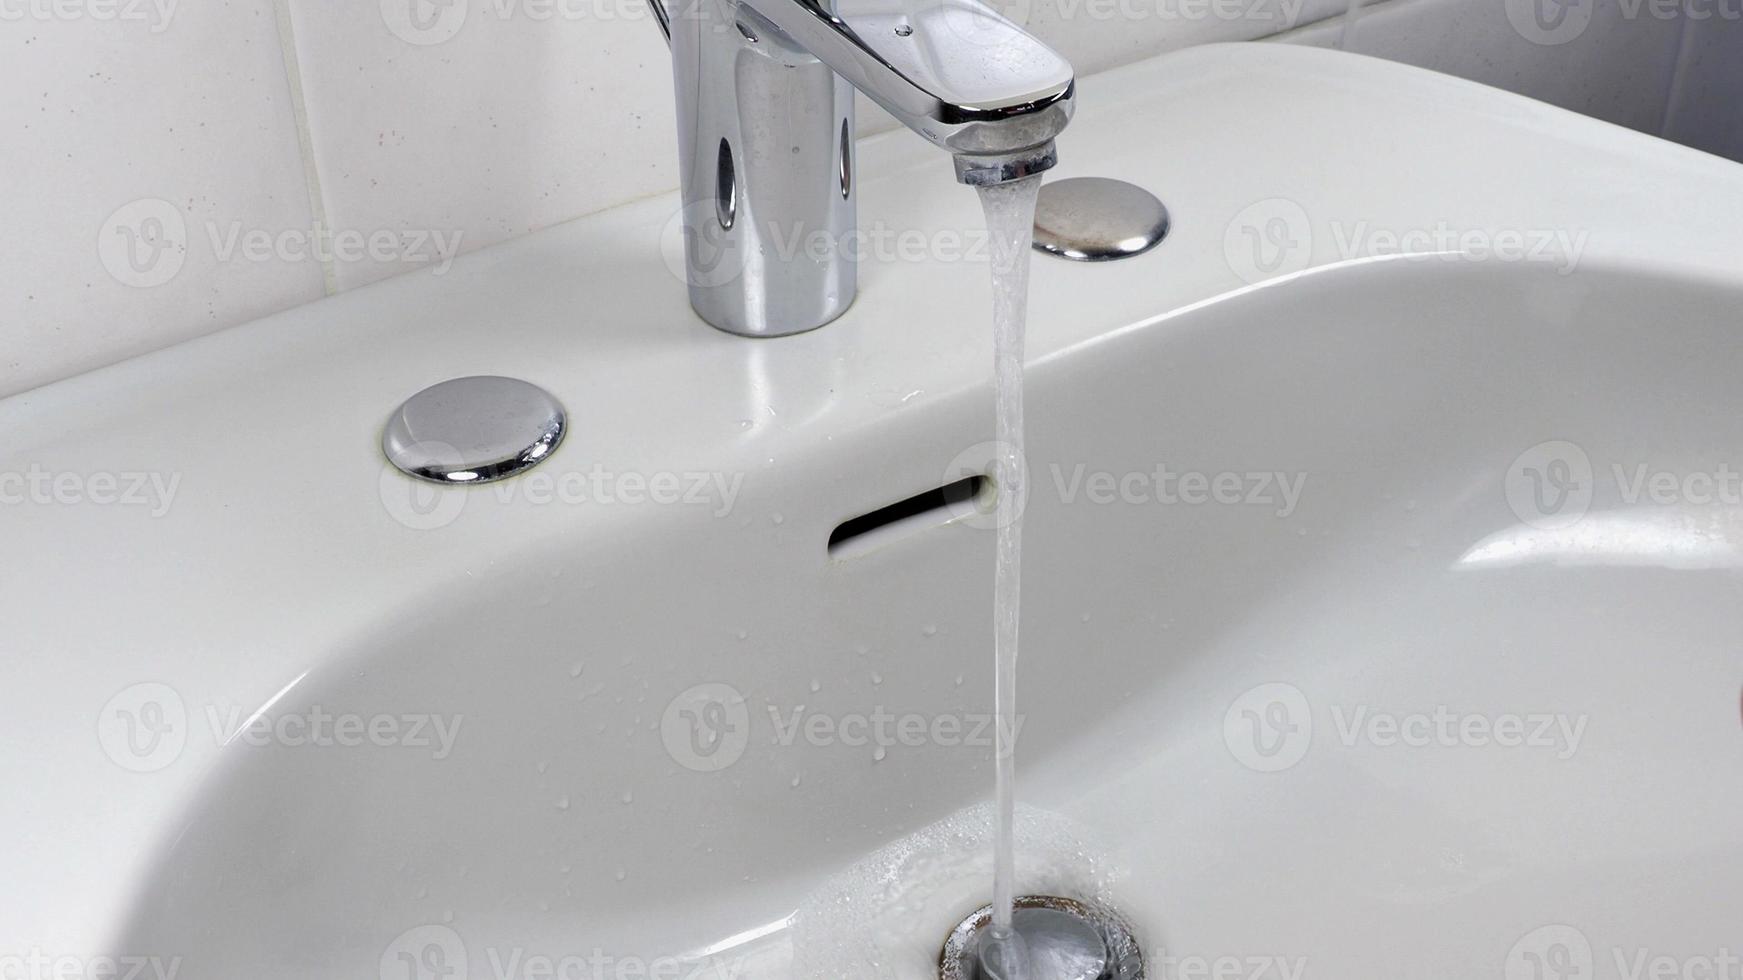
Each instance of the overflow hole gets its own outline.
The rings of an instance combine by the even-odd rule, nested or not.
[[[895,536],[926,527],[938,525],[981,509],[992,492],[992,481],[982,473],[936,488],[844,522],[833,531],[828,541],[828,554],[834,558],[845,558],[860,554]]]

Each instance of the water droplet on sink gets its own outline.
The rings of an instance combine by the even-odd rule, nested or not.
[[[741,430],[748,430],[754,427],[754,420],[750,419],[742,419],[738,421],[738,425]]]
[[[622,797],[623,804],[628,805],[633,803],[634,799],[633,791],[625,791]]]
[[[626,870],[619,869],[615,874],[616,881],[621,882],[625,881],[628,875]]]
[[[569,673],[572,678],[576,678],[580,677],[584,669],[584,665],[579,662],[571,666]]]
[[[820,691],[822,686],[819,680],[813,679],[810,683],[810,689],[812,693],[816,693]]]
[[[873,753],[874,762],[882,762],[887,756],[887,752],[886,748],[882,746],[878,746]]]
[[[738,640],[743,641],[747,640],[750,634],[748,630],[742,630],[737,631],[737,636]]]
[[[874,686],[882,684],[883,680],[881,674],[874,672],[871,676],[871,681]]]
[[[927,637],[932,637],[936,635],[938,631],[937,626],[929,624],[922,628],[922,634]]]
[[[555,802],[555,808],[561,811],[565,811],[570,808],[571,802],[569,796],[565,795],[558,798]]]
[[[1091,620],[1091,614],[1088,612],[1083,612],[1080,617],[1080,621],[1083,623],[1089,623]]]
[[[536,769],[539,774],[543,774],[547,772],[549,765],[548,761],[541,761],[536,764]]]
[[[791,788],[797,788],[801,785],[803,777],[802,775],[795,775],[790,782]]]
[[[779,513],[775,513],[771,515],[771,522],[777,526],[784,524],[785,519],[783,515]]]

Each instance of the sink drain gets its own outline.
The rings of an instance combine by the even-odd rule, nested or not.
[[[1032,980],[1145,980],[1145,971],[1141,952],[1129,926],[1118,914],[1107,908],[1057,896],[1025,896],[1015,899],[1013,927],[1028,949]],[[982,938],[992,923],[992,908],[989,904],[965,919],[947,938],[940,959],[940,980],[999,980],[980,963],[977,953]]]

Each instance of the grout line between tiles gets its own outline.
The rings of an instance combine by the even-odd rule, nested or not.
[[[278,31],[289,89],[301,160],[316,233],[322,239],[317,254],[321,256],[321,263],[324,295],[332,296],[339,292],[330,243],[331,231],[328,225],[324,196],[315,157],[295,36],[288,0],[272,0],[278,25]]]
[[[1661,138],[1672,139],[1673,124],[1684,101],[1683,96],[1688,74],[1688,64],[1692,57],[1692,50],[1695,37],[1695,29],[1691,24],[1692,18],[1685,6],[1680,25],[1676,52],[1672,67],[1658,134]]]
[[[1340,22],[1345,22],[1344,26],[1353,27],[1350,9],[1342,11],[1252,40],[1266,42],[1288,42],[1291,37],[1316,29],[1324,29]],[[1356,24],[1375,13],[1412,3],[1414,0],[1353,0],[1350,7],[1359,7],[1353,19]],[[1349,38],[1354,38],[1358,32],[1352,28],[1345,35]]]

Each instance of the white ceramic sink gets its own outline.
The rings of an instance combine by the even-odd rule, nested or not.
[[[991,777],[980,717],[990,710],[990,533],[978,518],[933,514],[828,550],[841,522],[941,485],[984,463],[992,425],[985,269],[946,257],[866,263],[859,303],[835,325],[763,343],[720,334],[693,318],[658,246],[674,200],[662,197],[585,219],[461,260],[447,277],[404,277],[0,403],[0,473],[47,473],[49,496],[0,506],[5,862],[0,952],[153,964],[182,978],[925,977],[946,931],[988,893],[975,813]],[[1170,240],[1137,260],[1093,266],[1036,258],[1031,312],[1030,455],[1020,793],[1030,812],[1018,870],[1030,888],[1091,893],[1124,909],[1152,952],[1152,976],[1393,977],[1620,978],[1661,956],[1681,969],[1737,950],[1743,850],[1743,576],[1743,168],[1465,82],[1377,61],[1281,45],[1194,49],[1084,81],[1059,174],[1119,176],[1155,190],[1176,216]],[[570,408],[573,433],[532,475],[420,512],[376,450],[381,424],[399,400],[430,383],[467,374],[517,375],[546,387]],[[899,133],[864,146],[862,224],[935,242],[979,225],[977,206],[933,149]],[[146,477],[132,504],[91,504],[108,474]],[[636,479],[662,475],[676,500],[637,503]],[[304,744],[317,718],[335,739],[343,717],[356,746]]]

